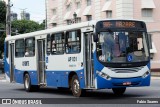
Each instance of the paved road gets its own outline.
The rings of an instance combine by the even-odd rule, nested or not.
[[[100,105],[106,107],[106,105],[100,103],[106,102],[104,103],[114,103],[109,107],[122,107],[126,106],[127,107],[128,104],[125,105],[121,104],[115,104],[130,101],[135,98],[148,98],[146,99],[153,98],[159,98],[160,100],[160,80],[158,79],[153,79],[151,82],[151,86],[149,87],[142,87],[136,88],[138,87],[132,88],[128,88],[123,96],[119,97],[115,96],[112,92],[111,90],[106,90],[108,89],[102,90],[95,91],[97,90],[89,91],[87,91],[86,96],[88,97],[84,97],[80,98],[80,102],[79,102],[79,98],[77,103],[79,103],[88,102],[91,104],[92,104],[92,107],[96,106],[94,105],[97,105],[102,104]],[[31,93],[25,92],[23,85],[21,84],[14,83],[0,82],[0,98],[61,98],[57,100],[64,101],[66,101],[70,98],[75,99],[75,97],[73,97],[70,91],[66,90],[58,90],[55,88],[45,88],[41,89],[37,92],[29,92]],[[129,104],[130,107],[135,106],[139,107],[138,106],[138,105]],[[149,103],[148,105],[144,105],[144,107],[151,107],[151,106]],[[56,105],[58,104],[54,105],[59,107],[64,106],[64,105]],[[87,106],[85,104],[83,104],[79,106]],[[65,104],[65,107],[67,107],[70,106]],[[159,105],[158,106],[154,104],[153,106],[158,107]],[[74,101],[74,104],[77,99],[72,101]],[[88,104],[87,105],[88,106],[91,106],[91,105]],[[143,106],[143,104],[140,105]],[[75,105],[78,106],[80,105]],[[68,99],[65,99],[66,98]]]

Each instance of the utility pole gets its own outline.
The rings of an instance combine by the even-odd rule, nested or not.
[[[45,29],[47,29],[47,5],[48,1],[46,0],[45,1],[45,12],[46,16],[45,25]]]
[[[11,36],[11,9],[12,5],[9,3],[11,3],[10,0],[8,0],[7,8],[6,19],[6,36]]]

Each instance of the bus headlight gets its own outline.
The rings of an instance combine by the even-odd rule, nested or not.
[[[100,76],[105,79],[110,80],[112,78],[110,76],[103,72],[97,71],[96,73]]]
[[[150,71],[145,72],[142,76],[143,78],[147,77],[150,73]]]

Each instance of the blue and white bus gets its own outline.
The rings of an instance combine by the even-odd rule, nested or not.
[[[146,25],[143,21],[133,20],[100,20],[98,21],[93,21],[74,24],[61,27],[56,27],[51,29],[34,32],[32,33],[22,34],[14,36],[6,37],[5,42],[5,74],[8,81],[13,82],[24,84],[25,90],[28,91],[38,90],[40,86],[41,87],[46,87],[67,88],[71,89],[74,96],[78,97],[82,95],[85,90],[98,89],[112,89],[114,93],[118,95],[122,95],[125,91],[127,87],[131,87],[150,86],[150,66],[149,41],[147,33]]]

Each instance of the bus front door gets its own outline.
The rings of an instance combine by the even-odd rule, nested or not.
[[[14,71],[15,67],[14,62],[14,43],[13,43],[11,44],[10,45],[10,59],[9,57],[10,61],[10,82],[14,82]]]
[[[89,88],[94,88],[95,87],[94,80],[94,76],[93,61],[93,54],[92,50],[93,50],[92,38],[91,33],[85,33],[84,36],[84,47],[83,45],[84,49],[84,61],[85,75],[85,79],[86,87]]]
[[[45,40],[41,39],[43,40],[38,40],[37,43],[37,49],[38,49],[37,54],[38,56],[37,55],[38,59],[38,81],[40,85],[46,85],[46,81],[45,70]]]

